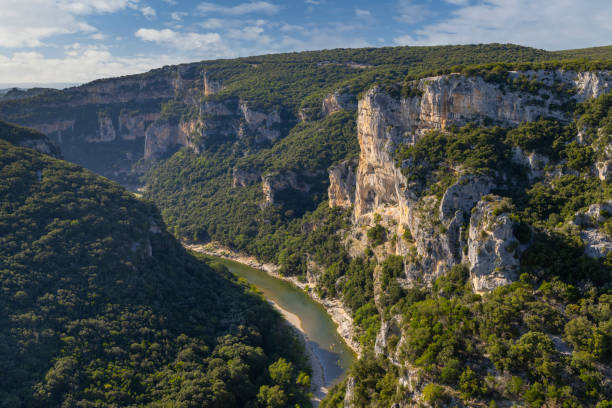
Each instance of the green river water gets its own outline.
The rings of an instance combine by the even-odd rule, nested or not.
[[[353,351],[349,348],[337,332],[335,324],[322,306],[297,287],[288,282],[271,276],[264,271],[252,268],[246,265],[237,262],[215,257],[215,260],[224,265],[234,274],[245,279],[260,290],[267,299],[274,302],[283,309],[298,316],[306,334],[309,345],[317,357],[322,366],[325,380],[325,386],[329,387],[343,379],[345,373],[355,358]]]

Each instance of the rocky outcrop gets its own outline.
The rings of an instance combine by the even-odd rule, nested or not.
[[[221,141],[228,142],[246,138],[253,138],[257,143],[270,142],[277,140],[280,136],[281,114],[276,110],[266,113],[252,109],[246,102],[241,102],[234,98],[230,98],[223,100],[205,100],[198,104],[199,114],[189,118],[182,118],[176,126],[172,125],[173,122],[165,119],[154,123],[145,130],[146,139],[144,159],[162,156],[171,146],[187,146],[197,153],[206,149],[210,145]]]
[[[292,171],[290,171],[283,173],[275,173],[267,174],[262,176],[262,190],[264,197],[264,205],[278,204],[276,198],[277,194],[285,190],[290,189],[294,190],[297,193],[308,193],[311,188],[309,184],[301,180],[301,176]]]
[[[167,120],[158,120],[151,125],[145,132],[145,143],[144,158],[149,159],[158,158],[162,156],[171,148],[179,146],[187,146],[188,142],[187,135],[180,126],[173,124]]]
[[[490,193],[495,186],[491,178],[466,174],[460,169],[448,169],[456,176],[456,182],[449,187],[441,198],[428,194],[419,182],[412,181],[403,174],[401,168],[410,171],[411,165],[403,162],[399,169],[394,157],[397,146],[415,143],[426,132],[433,129],[445,130],[454,125],[461,126],[471,122],[491,123],[511,127],[525,121],[532,121],[541,116],[569,120],[559,107],[568,97],[579,101],[609,91],[612,78],[608,71],[585,73],[558,71],[509,72],[511,78],[524,76],[543,84],[536,93],[525,93],[506,85],[485,81],[482,77],[454,74],[425,78],[413,83],[415,90],[406,97],[392,95],[377,86],[369,90],[359,102],[357,125],[360,153],[356,179],[352,234],[346,241],[351,255],[357,255],[368,246],[362,230],[373,227],[375,217],[387,229],[389,237],[396,236],[396,242],[374,250],[379,257],[394,254],[407,257],[405,283],[431,281],[454,265],[464,261],[463,249],[467,244],[467,225],[471,225],[471,211],[483,195]],[[473,237],[471,244],[475,252],[471,253],[472,268],[477,290],[490,290],[500,282],[512,280],[518,263],[515,252],[504,252],[507,246],[495,240],[509,239],[510,248],[515,244],[509,221],[503,217],[496,221],[500,228],[477,232],[488,235],[482,243]],[[541,177],[549,158],[515,148],[514,161],[529,168],[531,179]],[[334,187],[329,202],[339,196],[344,197],[337,171],[330,174],[330,185]],[[560,95],[553,90],[562,85],[576,90],[574,96]],[[496,270],[498,257],[506,265]],[[479,257],[485,250],[489,250],[489,257]]]
[[[36,124],[30,127],[37,130],[46,135],[54,134],[59,134],[60,140],[62,132],[69,130],[73,131],[75,122],[74,120],[61,120],[58,121],[40,124]]]
[[[396,354],[402,334],[401,329],[401,315],[397,315],[386,321],[381,322],[381,327],[375,341],[374,351],[377,356],[384,355],[391,359],[392,362],[399,364],[399,359],[397,359]]]
[[[550,161],[546,156],[534,152],[528,153],[524,152],[520,147],[512,147],[512,161],[517,164],[521,165],[528,169],[527,177],[531,180],[538,179],[544,177],[544,170]]]
[[[398,144],[413,141],[417,136],[408,132],[411,127],[411,118],[404,103],[374,88],[360,102],[358,113],[358,136],[361,150],[356,178],[356,187],[353,219],[355,226],[354,231],[359,231],[362,225],[371,226],[375,214],[382,219],[381,223],[389,230],[389,236],[398,236],[396,245],[391,249],[391,253],[411,258],[406,264],[406,283],[417,281],[430,282],[455,264],[461,262],[462,228],[468,222],[471,209],[482,195],[489,193],[493,185],[489,178],[461,175],[461,169],[456,169],[457,180],[440,199],[434,196],[423,195],[419,183],[409,183],[396,164],[393,155]],[[398,237],[411,236],[410,241]]]
[[[221,81],[219,81],[212,79],[210,74],[208,72],[204,72],[203,75],[204,95],[207,96],[215,94],[221,91],[222,89],[222,85]]]
[[[347,379],[345,393],[345,397],[343,403],[344,408],[354,408],[355,406],[354,402],[353,401],[355,392],[355,388],[356,382],[354,377],[350,376]]]
[[[260,179],[260,173],[254,172],[244,169],[237,167],[233,167],[233,176],[232,187],[236,188],[237,187],[245,187],[257,183]]]
[[[355,198],[356,179],[355,172],[357,165],[356,160],[347,160],[329,168],[328,171],[330,183],[328,190],[328,199],[330,208],[336,207],[349,208],[353,205]]]
[[[37,131],[31,129],[25,128],[0,120],[0,139],[8,142],[16,146],[32,149],[44,154],[50,155],[57,158],[62,158],[59,148],[43,134]],[[38,174],[39,179],[42,174]]]
[[[608,181],[608,182],[612,180],[612,160],[605,160],[607,161],[602,161],[596,162],[595,166],[596,168],[598,178],[603,181]]]
[[[492,290],[496,287],[510,283],[517,279],[520,265],[519,256],[519,242],[513,232],[515,227],[514,223],[509,217],[506,212],[510,210],[508,200],[495,196],[486,196],[474,207],[470,220],[467,248],[467,258],[469,265],[470,277],[474,291],[480,293]]]
[[[113,123],[112,119],[108,116],[104,115],[98,115],[98,129],[94,137],[87,138],[86,141],[91,142],[110,142],[116,139],[116,132]]]
[[[343,89],[341,90],[337,90],[329,94],[323,99],[321,113],[323,117],[328,116],[336,112],[346,109],[357,109],[357,102],[355,96]]]
[[[131,112],[126,110],[122,110],[119,115],[118,120],[119,130],[118,128],[119,137],[124,140],[134,140],[145,137],[145,132],[149,125],[159,119],[160,115],[159,113],[154,113],[142,114],[138,112]]]
[[[612,236],[607,232],[602,229],[603,224],[612,217],[612,201],[608,201],[600,204],[594,204],[589,207],[587,211],[576,213],[572,223],[580,228],[580,236],[585,246],[585,255],[595,258],[605,257],[612,249]]]
[[[34,138],[18,141],[17,145],[21,147],[33,149],[41,153],[49,155],[61,159],[62,157],[60,150],[57,146],[45,137],[43,138]]]
[[[280,131],[277,126],[281,123],[281,118],[280,114],[277,110],[267,113],[257,111],[249,107],[246,103],[242,102],[239,107],[245,126],[241,126],[240,134],[244,136],[247,132],[255,135],[255,140],[259,143],[266,141],[273,142],[280,138]]]

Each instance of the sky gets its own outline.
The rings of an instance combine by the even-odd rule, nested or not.
[[[95,79],[143,72],[153,68],[185,62],[283,52],[337,48],[485,43],[512,43],[550,50],[578,48],[612,44],[612,0],[290,0],[208,0],[0,0],[0,86],[89,82]]]

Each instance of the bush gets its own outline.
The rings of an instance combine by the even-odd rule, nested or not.
[[[368,240],[370,244],[375,247],[383,244],[386,240],[387,231],[382,225],[378,224],[368,230],[367,233]]]
[[[443,386],[433,383],[429,383],[424,387],[422,392],[424,401],[429,404],[433,407],[439,407],[449,402],[450,398],[446,390]]]

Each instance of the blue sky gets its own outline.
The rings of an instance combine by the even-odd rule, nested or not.
[[[270,53],[344,47],[457,44],[497,42],[509,42],[552,50],[612,44],[612,1],[608,0],[380,0],[376,1],[354,0],[349,1],[315,0],[235,0],[183,1],[177,0],[0,0],[0,83],[80,83],[98,78],[141,72],[167,64]]]

